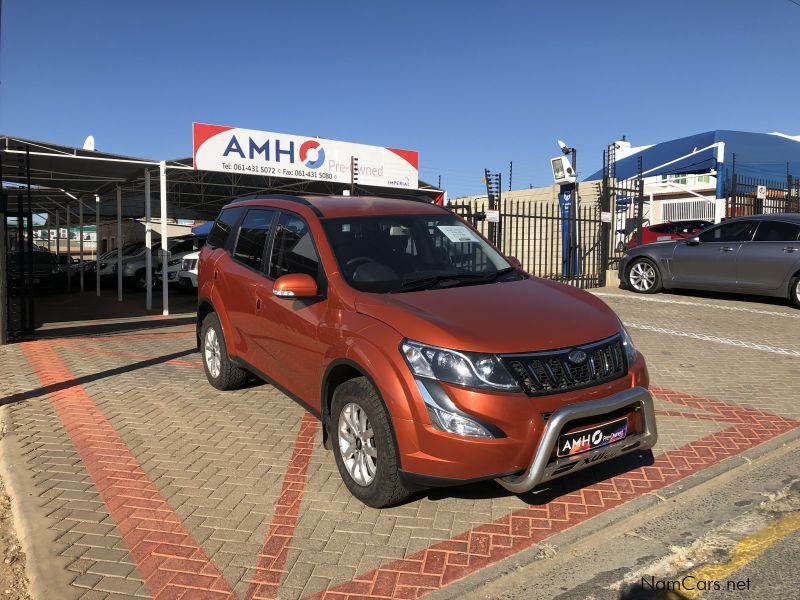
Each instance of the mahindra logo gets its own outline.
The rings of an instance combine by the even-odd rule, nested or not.
[[[577,349],[570,352],[567,357],[570,362],[575,365],[579,365],[584,363],[587,359],[587,354],[581,350]]]

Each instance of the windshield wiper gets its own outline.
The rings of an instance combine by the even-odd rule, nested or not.
[[[440,288],[449,287],[453,287],[461,285],[469,285],[486,283],[491,282],[515,270],[515,267],[506,267],[488,275],[472,273],[457,273],[406,280],[402,281],[400,291],[414,291],[426,289],[430,289],[438,285]]]

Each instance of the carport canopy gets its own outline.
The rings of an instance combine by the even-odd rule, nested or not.
[[[2,186],[6,196],[23,197],[26,213],[30,202],[30,214],[47,214],[49,226],[59,222],[61,214],[68,220],[77,215],[82,227],[84,211],[93,218],[95,224],[116,220],[119,244],[122,240],[121,218],[145,219],[147,247],[152,247],[152,218],[159,218],[160,224],[163,272],[167,272],[167,220],[210,220],[215,218],[221,208],[235,198],[252,194],[341,195],[351,191],[354,195],[384,196],[431,202],[443,192],[420,180],[418,189],[386,188],[313,180],[302,180],[262,175],[194,170],[191,157],[161,161],[83,149],[0,134],[0,153],[2,157]],[[147,252],[147,310],[152,308],[152,266]],[[122,300],[121,256],[118,252],[118,300]],[[168,314],[168,286],[163,286],[163,313]],[[151,189],[161,200],[151,210]],[[9,197],[9,216],[13,215],[16,203]],[[83,290],[83,269],[80,269],[80,283]],[[98,274],[96,285],[98,296],[100,291]]]

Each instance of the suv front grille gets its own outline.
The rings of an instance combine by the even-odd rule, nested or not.
[[[501,360],[526,394],[532,396],[554,394],[595,385],[621,377],[628,371],[620,335],[615,336],[598,342],[560,350],[500,356]],[[568,359],[569,355],[578,349],[587,355],[584,361],[576,363]]]

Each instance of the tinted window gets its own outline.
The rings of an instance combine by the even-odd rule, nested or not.
[[[249,209],[241,224],[233,256],[238,261],[257,270],[261,270],[264,251],[274,216],[274,211],[266,209]]]
[[[661,225],[657,225],[649,227],[649,230],[653,233],[659,234],[668,233],[672,233],[670,224],[663,224]]]
[[[702,242],[736,242],[749,241],[755,223],[752,221],[736,221],[734,222],[726,223],[719,226],[704,231],[698,236]]]
[[[316,279],[318,271],[318,256],[307,224],[299,217],[290,213],[282,213],[278,222],[272,251],[269,275],[274,279],[287,274],[304,273]]]
[[[244,207],[236,207],[234,208],[224,209],[216,220],[207,240],[207,244],[213,247],[224,247],[233,226],[235,225],[244,209]]]
[[[800,225],[790,223],[775,221],[761,221],[754,237],[754,241],[776,241],[781,242],[794,241],[798,239],[798,233],[800,233]]]

